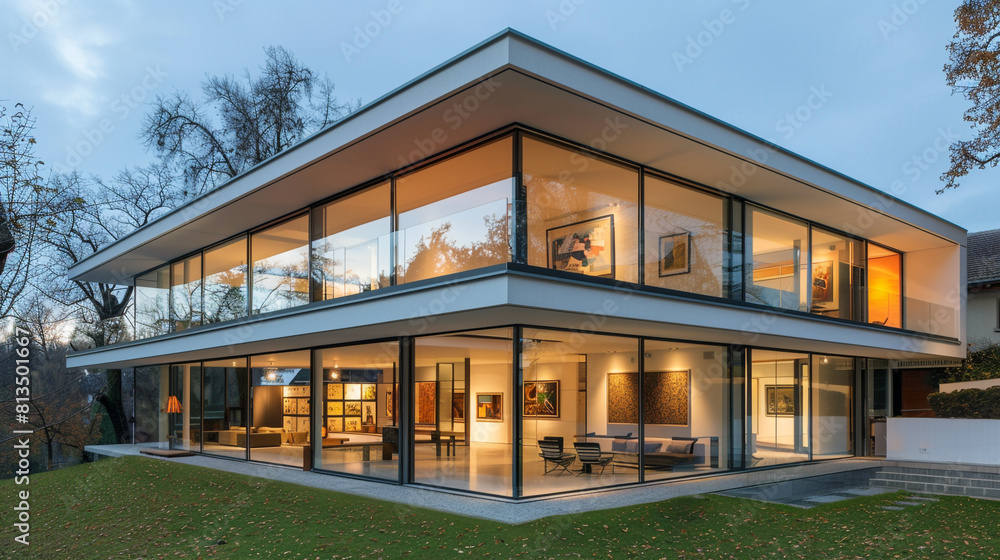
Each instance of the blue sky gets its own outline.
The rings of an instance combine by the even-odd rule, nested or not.
[[[973,231],[1000,228],[995,209],[1000,206],[999,170],[975,171],[957,190],[935,195],[948,164],[947,142],[972,135],[961,116],[968,103],[944,84],[945,47],[954,32],[953,13],[959,2],[919,0],[836,3],[765,2],[761,0],[611,2],[592,0],[558,0],[489,2],[393,0],[366,2],[299,2],[278,4],[232,0],[156,2],[57,0],[13,0],[0,5],[0,69],[5,77],[0,96],[6,106],[22,101],[37,117],[37,152],[46,163],[109,177],[124,165],[144,165],[153,159],[136,138],[152,97],[176,90],[197,93],[206,74],[238,73],[259,67],[266,45],[283,45],[313,70],[329,74],[342,98],[369,102],[509,26],[877,188],[901,193],[901,198]]]

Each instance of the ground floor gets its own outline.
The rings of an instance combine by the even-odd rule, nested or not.
[[[185,448],[200,454],[411,485],[423,485],[517,499],[590,489],[684,479],[705,475],[874,454],[871,420],[884,412],[890,393],[887,362],[855,356],[825,354],[523,325],[513,325],[240,356],[213,355],[210,359],[134,369],[134,432],[137,445]]]

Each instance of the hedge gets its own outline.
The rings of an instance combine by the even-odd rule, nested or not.
[[[928,396],[929,404],[935,415],[942,418],[995,419],[1000,419],[1000,386],[983,389],[968,389],[947,393],[935,393]]]

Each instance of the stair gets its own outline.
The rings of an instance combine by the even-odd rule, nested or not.
[[[894,465],[892,466],[883,466],[869,482],[871,486],[899,489],[916,492],[985,498],[1000,499],[1000,470],[975,470],[944,466],[924,467]]]

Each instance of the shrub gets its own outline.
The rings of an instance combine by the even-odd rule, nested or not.
[[[941,373],[935,376],[935,382],[942,383],[973,381],[1000,378],[1000,343],[992,343],[978,350],[969,353],[968,357],[960,368],[947,368]]]
[[[968,389],[947,393],[935,393],[928,396],[929,404],[935,415],[942,418],[995,419],[1000,419],[1000,386],[983,389]]]

